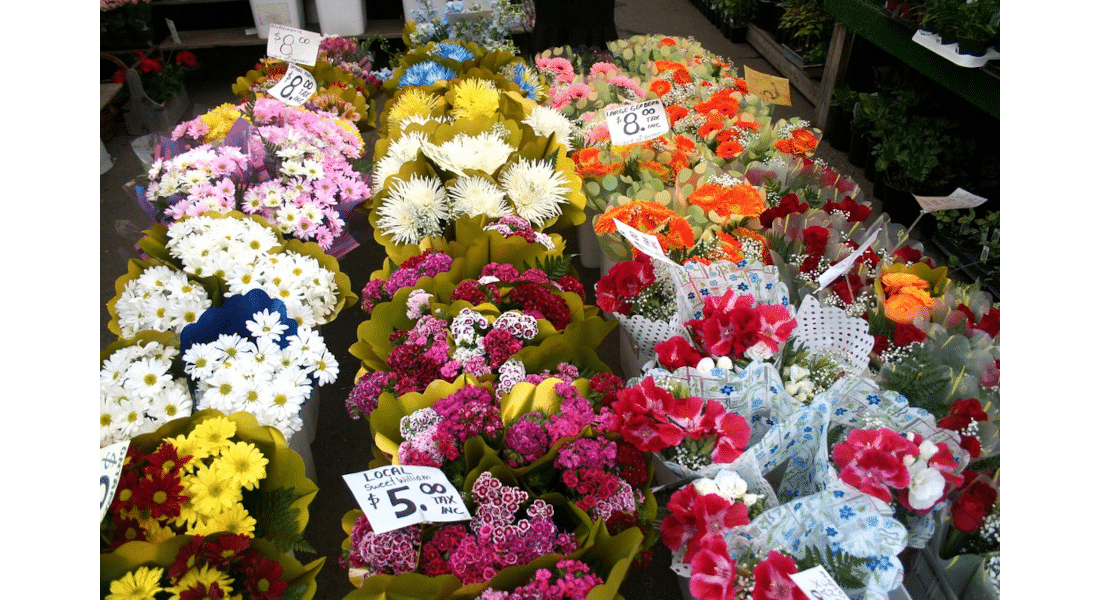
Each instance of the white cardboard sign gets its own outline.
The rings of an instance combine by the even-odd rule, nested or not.
[[[604,113],[611,139],[612,145],[623,145],[640,142],[658,137],[669,131],[670,127],[664,106],[658,98],[622,107],[605,109]]]
[[[316,81],[310,72],[294,63],[288,63],[288,69],[284,75],[267,93],[290,106],[299,106],[306,102],[317,90]]]
[[[116,493],[124,461],[130,444],[130,440],[124,440],[110,445],[101,449],[101,477],[100,481],[101,495],[100,508],[102,520]]]
[[[614,219],[618,231],[629,243],[643,253],[655,259],[682,269],[682,266],[667,257],[657,237],[651,234],[645,233],[622,222],[617,219]]]
[[[957,209],[974,208],[986,202],[987,199],[976,195],[961,188],[957,188],[950,195],[942,197],[918,196],[914,194],[914,197],[925,212],[932,212],[944,210]]]
[[[816,600],[851,600],[821,564],[814,567],[798,573],[790,574],[791,578],[795,583],[807,596]]]
[[[312,66],[316,63],[321,37],[319,33],[290,27],[274,23],[269,26],[267,49],[267,56],[287,62]]]
[[[413,524],[427,522],[447,522],[469,520],[471,516],[458,491],[439,468],[420,466],[394,465],[344,475],[345,480],[376,534],[395,530]]]

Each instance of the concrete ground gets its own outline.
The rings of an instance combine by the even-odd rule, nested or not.
[[[341,598],[353,589],[336,561],[345,535],[339,523],[344,513],[356,504],[341,475],[368,469],[370,446],[367,423],[349,420],[343,405],[358,363],[347,351],[355,339],[355,329],[363,315],[352,307],[321,330],[328,346],[340,358],[341,376],[337,382],[319,389],[320,412],[317,434],[312,449],[320,491],[311,506],[307,539],[327,561],[319,578],[318,600]],[[137,256],[134,244],[151,222],[125,190],[126,184],[144,170],[132,147],[135,137],[127,135],[120,116],[106,147],[115,165],[100,177],[100,256],[101,348],[116,338],[106,328],[109,317],[105,305],[115,294],[114,281],[126,273],[128,260]],[[779,73],[749,45],[729,42],[688,0],[626,0],[617,3],[615,18],[621,38],[641,33],[694,37],[706,48],[729,59],[742,75],[744,65],[765,73]],[[186,119],[224,102],[236,102],[230,86],[264,54],[263,46],[203,50],[198,53],[203,66],[187,84],[194,108]],[[628,600],[680,598],[678,581],[668,568],[668,551],[657,555],[651,568],[631,572],[620,593]],[[363,244],[341,260],[341,269],[351,277],[352,289],[358,292],[374,270],[380,267],[386,254],[373,241],[366,219],[351,222],[355,237]],[[845,155],[823,142],[816,154],[834,168],[853,177],[877,208],[882,205],[870,196],[871,184],[864,178],[862,170],[849,164]],[[777,118],[799,115],[809,119],[814,109],[809,101],[792,89],[793,107],[777,107]],[[618,337],[613,333],[600,349],[608,364],[618,364]],[[591,286],[599,274],[595,270],[582,268],[582,275]]]

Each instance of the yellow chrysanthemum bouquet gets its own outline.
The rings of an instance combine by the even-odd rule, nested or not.
[[[512,80],[491,74],[495,71],[475,66],[460,74],[424,74],[424,85],[408,84],[398,90],[383,112],[388,134],[376,143],[374,180],[376,192],[369,215],[378,242],[385,246],[390,257],[398,262],[412,255],[423,240],[434,238],[452,239],[451,229],[457,217],[485,215],[492,219],[514,215],[529,221],[538,231],[583,223],[584,196],[567,148],[561,140],[569,139],[569,123],[560,114],[525,97]],[[442,70],[440,62],[422,61],[413,66],[432,64]]]

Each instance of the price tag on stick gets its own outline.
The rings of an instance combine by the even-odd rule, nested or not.
[[[810,569],[789,575],[795,584],[809,597],[818,600],[850,600],[848,595],[820,564]]]
[[[401,465],[383,467],[361,472],[343,475],[345,480],[375,532],[382,533],[395,530],[413,524],[427,522],[449,522],[472,519],[459,493],[439,468]]]
[[[321,37],[318,33],[294,28],[278,24],[270,24],[267,47],[267,56],[287,62],[312,66],[316,63]]]
[[[667,257],[657,237],[651,234],[645,233],[622,222],[615,218],[617,230],[628,242],[638,250],[656,260],[661,261],[679,268],[683,267]]]
[[[875,230],[867,239],[865,242],[843,259],[830,267],[819,276],[818,281],[819,288],[825,288],[838,278],[843,275],[851,268],[854,263],[871,245],[877,238],[879,234],[879,230]]]
[[[775,76],[756,71],[745,65],[745,79],[749,92],[772,104],[787,106],[792,106],[789,80]]]
[[[272,96],[291,106],[299,106],[308,100],[316,91],[317,87],[315,79],[310,72],[294,63],[288,63],[287,73],[267,92]]]
[[[974,208],[986,202],[987,199],[976,195],[961,188],[956,188],[949,196],[933,197],[913,195],[918,203],[925,212],[933,212],[943,210]]]
[[[613,145],[623,145],[640,142],[658,137],[669,131],[670,127],[664,106],[658,98],[622,107],[605,109],[604,113],[610,136]]]
[[[104,516],[116,493],[125,457],[130,444],[130,440],[124,440],[101,449],[101,477],[100,481],[101,491],[101,521]]]

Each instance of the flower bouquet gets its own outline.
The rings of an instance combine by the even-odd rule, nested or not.
[[[315,588],[315,577],[325,559],[320,558],[304,567],[286,553],[311,550],[301,536],[308,518],[308,506],[318,489],[305,475],[303,462],[275,430],[259,426],[251,416],[243,414],[226,415],[210,409],[170,421],[154,432],[132,439],[117,491],[101,527],[101,578],[105,597],[130,597],[128,593],[169,591],[176,594],[276,590],[294,590],[310,598]]]
[[[389,138],[381,139],[375,148],[377,189],[370,212],[370,220],[375,229],[375,236],[394,260],[406,258],[424,238],[453,238],[452,222],[461,215],[485,215],[493,219],[512,214],[530,221],[537,230],[580,224],[584,219],[584,197],[572,163],[553,131],[544,131],[534,103],[511,92],[502,92],[485,80],[470,78],[454,83],[454,99],[447,113],[438,118],[415,119],[407,117],[400,128],[391,130]]]
[[[419,280],[416,288],[408,287],[397,290],[390,301],[372,306],[371,318],[359,325],[358,338],[350,353],[363,361],[363,370],[348,400],[350,415],[368,414],[384,391],[397,395],[422,390],[435,379],[451,379],[462,372],[478,378],[495,375],[520,380],[528,373],[552,368],[567,362],[598,373],[608,370],[593,350],[614,326],[597,315],[595,306],[584,305],[583,291],[574,278],[559,271],[550,273],[536,267],[521,271],[509,263],[488,262],[472,277],[462,277],[449,271]]]
[[[219,109],[219,115],[207,120],[204,115],[176,126],[172,136],[184,146],[202,144],[154,162],[147,175],[147,185],[136,187],[141,206],[159,222],[168,222],[190,215],[236,210],[259,215],[278,227],[283,234],[307,241],[316,241],[322,248],[341,253],[354,248],[355,242],[344,230],[344,221],[354,208],[368,198],[371,190],[355,165],[362,156],[364,142],[355,127],[342,118],[289,106],[270,98],[259,98],[249,107],[243,107],[238,118],[215,148],[206,144],[211,132],[210,122],[234,113]]]
[[[285,304],[270,297],[263,290],[255,289],[243,294],[230,297],[219,307],[207,310],[196,323],[184,328],[180,336],[180,347],[185,371],[192,382],[196,409],[213,408],[228,414],[242,412],[253,414],[262,425],[275,427],[288,439],[303,428],[303,421],[299,414],[316,387],[334,382],[339,372],[337,359],[327,348],[317,330],[298,327],[295,321],[287,317]]]
[[[316,90],[301,108],[310,112],[324,113],[347,120],[363,131],[368,131],[377,127],[377,116],[376,99],[381,90],[373,79],[369,83],[355,70],[347,68],[320,51],[314,65],[298,65],[310,72],[317,84]],[[279,59],[263,58],[243,76],[238,77],[231,90],[244,105],[264,98],[275,100],[266,93],[279,82],[287,72],[287,63]]]
[[[285,597],[312,598],[316,590],[316,579],[325,559],[320,558],[304,566],[298,559],[274,547],[271,543],[239,534],[217,533],[203,536],[177,536],[161,543],[131,542],[102,557],[100,569],[101,597],[107,600],[122,600],[130,598],[153,598],[167,593],[181,597],[227,597],[237,592],[252,598],[281,598]]]
[[[443,14],[439,14],[428,0],[419,0],[419,7],[411,12],[412,19],[406,22],[404,36],[406,45],[410,47],[450,40],[467,40],[491,51],[516,52],[516,48],[511,38],[512,29],[522,23],[525,17],[522,6],[505,0],[491,0],[466,2],[460,1],[446,2]],[[484,18],[468,19],[455,18],[455,14],[488,11]]]
[[[590,380],[575,377],[575,372],[560,376],[530,375],[501,392],[502,383],[480,382],[466,375],[450,383],[441,379],[429,385],[423,393],[414,392],[400,396],[383,395],[371,418],[377,464],[400,464],[439,467],[457,486],[475,465],[499,460],[524,490],[538,497],[561,495],[591,520],[602,520],[614,532],[638,526],[645,530],[656,509],[649,487],[650,471],[644,454],[631,445],[616,440],[615,429],[618,418],[609,406],[611,396],[622,384],[607,374]]]
[[[192,402],[185,378],[178,375],[179,348],[177,338],[165,333],[147,330],[127,335],[125,339],[114,342],[101,352],[100,389],[101,402],[100,443],[102,447],[143,434],[155,431],[166,422],[192,414]]]
[[[169,265],[176,271],[185,273],[191,282],[204,288],[213,306],[218,306],[228,297],[259,289],[286,305],[287,315],[301,326],[309,328],[331,322],[346,305],[356,302],[358,297],[350,290],[350,280],[340,269],[336,258],[324,253],[317,244],[285,239],[279,231],[259,217],[234,211],[224,214],[212,213],[186,218],[168,225],[154,225],[138,243],[149,259],[137,262],[129,274],[115,282],[120,298],[128,280],[137,276],[151,263]],[[114,298],[108,308],[114,311],[119,301]]]
[[[444,598],[461,597],[495,600],[528,597],[613,599],[642,540],[642,533],[634,527],[612,535],[603,522],[593,524],[584,514],[557,497],[535,498],[512,483],[510,477],[479,468],[470,474],[463,495],[475,519],[468,524],[448,525],[415,525],[387,533],[375,534],[359,510],[351,511],[342,519],[347,538],[342,563],[349,568],[349,578],[357,588],[347,598],[371,598],[403,596]],[[555,522],[554,517],[576,525],[572,530],[562,530]]]

